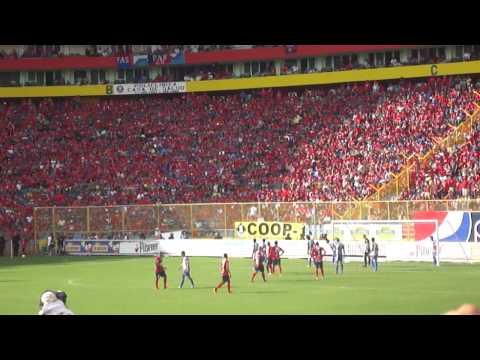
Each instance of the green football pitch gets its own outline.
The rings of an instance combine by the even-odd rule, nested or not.
[[[212,290],[219,280],[219,258],[191,258],[192,274],[197,288],[191,289],[187,279],[183,289],[178,288],[181,273],[179,269],[180,261],[179,257],[169,257],[165,259],[168,277],[168,290],[155,290],[154,285],[154,257],[29,257],[12,259],[0,258],[0,314],[37,314],[40,294],[46,289],[63,290],[68,294],[68,305],[75,314],[411,314],[441,314],[464,303],[474,303],[480,306],[480,264],[442,264],[439,268],[427,263],[379,263],[379,273],[374,273],[357,262],[346,263],[344,275],[336,275],[331,262],[326,263],[326,280],[315,280],[305,260],[282,259],[284,274],[280,277],[268,277],[265,284],[258,276],[254,283],[250,283],[251,261],[247,259],[231,259],[233,294],[229,295],[224,287],[215,295]]]

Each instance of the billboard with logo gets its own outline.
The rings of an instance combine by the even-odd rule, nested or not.
[[[414,220],[437,219],[439,226],[439,240],[443,242],[478,242],[480,239],[480,212],[458,211],[416,211],[414,214]],[[415,224],[415,240],[418,241],[428,240],[430,236],[434,236],[435,230],[435,225],[432,223],[426,223],[418,224]]]
[[[235,237],[241,239],[251,239],[255,238],[259,239],[278,240],[298,240],[303,238],[305,233],[305,224],[303,223],[270,222],[266,221],[262,221],[252,222],[244,221],[242,222],[235,222]]]
[[[120,241],[102,240],[66,240],[64,243],[64,250],[66,254],[71,255],[118,255],[120,251]]]

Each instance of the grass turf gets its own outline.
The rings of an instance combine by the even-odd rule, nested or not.
[[[474,303],[480,306],[480,287],[477,282],[480,275],[480,265],[466,264],[443,264],[439,268],[427,263],[379,263],[379,273],[373,273],[357,262],[346,263],[344,275],[336,275],[331,262],[326,262],[326,280],[315,281],[305,259],[282,259],[284,274],[280,277],[267,277],[267,283],[263,283],[258,273],[255,283],[250,283],[251,261],[247,259],[231,259],[233,294],[229,295],[224,287],[215,295],[212,290],[219,280],[219,258],[191,258],[192,275],[197,287],[191,290],[187,279],[183,289],[178,289],[181,274],[179,257],[169,257],[164,260],[167,270],[169,289],[154,290],[154,257],[30,257],[12,259],[0,258],[0,314],[37,314],[40,293],[46,289],[62,289],[68,294],[68,306],[77,314],[441,314],[464,303]]]

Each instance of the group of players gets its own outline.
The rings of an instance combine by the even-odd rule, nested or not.
[[[266,283],[265,268],[269,275],[282,274],[281,257],[285,251],[279,246],[276,240],[273,246],[263,238],[261,245],[254,239],[252,252],[253,270],[251,276],[251,282],[254,282],[256,275],[260,272],[264,282]],[[314,275],[317,280],[321,277],[325,279],[323,263],[323,259],[326,255],[326,250],[316,242],[308,234],[307,239],[307,258],[309,268],[313,263],[315,268]],[[332,260],[334,265],[336,265],[336,274],[343,273],[344,266],[345,250],[344,244],[337,238],[332,242],[325,238],[327,245],[329,245],[332,251]],[[378,271],[378,247],[373,237],[371,241],[364,235],[365,245],[364,266],[371,265],[374,272]],[[213,288],[215,294],[223,285],[227,284],[228,293],[232,293],[231,286],[231,276],[229,259],[227,254],[223,254],[220,270],[222,281]],[[159,287],[159,280],[163,277],[163,288],[167,289],[167,280],[166,267],[163,266],[163,257],[161,254],[155,257],[155,286],[158,291]],[[181,267],[182,271],[182,277],[178,288],[183,288],[185,279],[189,280],[193,289],[195,286],[191,275],[190,260],[183,250],[181,253],[182,261]]]

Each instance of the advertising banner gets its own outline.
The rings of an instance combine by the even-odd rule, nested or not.
[[[111,95],[133,95],[152,94],[175,93],[182,93],[186,92],[186,82],[161,82],[159,83],[151,83],[129,84],[125,84],[107,85],[107,93]]]
[[[334,230],[336,234],[332,234],[332,224],[327,224],[323,226],[323,230],[327,235],[328,239],[338,238],[344,241],[362,241],[364,235],[371,239],[372,237],[379,241],[402,241],[402,224],[388,224],[390,223],[380,224],[350,223],[348,224],[335,224]]]
[[[190,239],[186,240],[144,240],[132,241],[128,240],[120,241],[99,240],[95,241],[80,241],[70,240],[65,242],[65,250],[68,255],[115,255],[138,256],[154,256],[162,253],[171,256],[179,256],[183,250],[190,256],[221,257],[225,253],[234,258],[251,258],[253,247],[252,241],[242,241],[238,239],[209,239],[195,240]],[[433,262],[432,241],[392,241],[378,242],[379,248],[379,261],[412,261]],[[480,244],[463,242],[445,242],[440,244],[440,256],[441,262],[459,262],[480,261]],[[283,258],[307,258],[307,240],[292,241],[288,240],[278,240],[278,244],[284,251]],[[342,241],[345,247],[346,262],[352,262],[363,261],[364,245],[361,241]],[[322,240],[318,243],[325,249],[327,256],[326,261],[331,261],[332,247]]]
[[[118,255],[120,252],[120,241],[102,240],[86,240],[66,240],[64,243],[64,249],[66,254],[71,255]]]
[[[414,211],[414,220],[436,219],[438,222],[439,230],[439,237],[441,242],[478,242],[479,238],[480,212],[456,211]],[[435,235],[435,225],[432,223],[417,223],[415,226],[415,240],[418,241],[426,240]]]
[[[264,221],[250,222],[244,221],[242,222],[235,222],[235,237],[242,239],[252,239],[283,240],[287,239],[288,236],[290,240],[299,240],[304,236],[305,228],[305,223],[299,223],[271,222]]]

